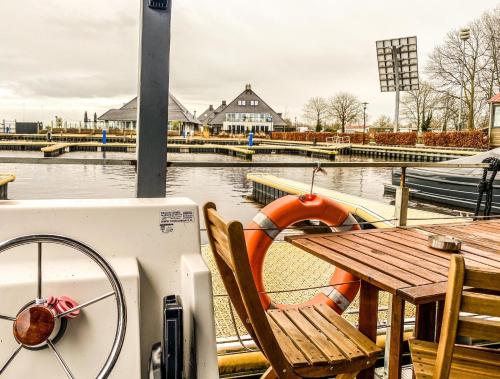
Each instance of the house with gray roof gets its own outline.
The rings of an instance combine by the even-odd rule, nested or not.
[[[184,106],[177,98],[170,94],[169,99],[168,113],[169,129],[178,128],[180,134],[198,131],[201,122],[192,114]],[[137,96],[119,109],[110,109],[97,119],[105,122],[107,126],[123,129],[136,129],[137,123]]]
[[[221,131],[232,134],[243,134],[251,132],[259,133],[269,133],[273,131],[281,131],[285,129],[286,125],[281,114],[276,112],[252,90],[251,85],[247,84],[244,91],[228,104],[224,101],[216,110],[211,107],[202,113],[203,120],[208,126],[212,128],[212,133],[217,134]]]

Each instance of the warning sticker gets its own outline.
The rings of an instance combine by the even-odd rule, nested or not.
[[[174,210],[170,211],[160,211],[160,228],[163,233],[169,233],[173,231],[176,224],[181,223],[189,223],[194,222],[194,211],[187,211]]]

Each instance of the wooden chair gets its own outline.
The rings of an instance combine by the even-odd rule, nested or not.
[[[500,378],[500,350],[468,346],[456,345],[456,336],[466,336],[487,341],[500,342],[500,319],[494,317],[500,317],[500,271],[489,271],[465,266],[463,256],[455,254],[451,259],[442,326],[439,343],[424,342],[414,339],[409,341],[416,379],[431,378],[435,379],[456,378],[464,379],[469,378]],[[469,314],[493,316],[489,318],[465,316],[460,315],[461,311]],[[464,286],[473,288],[464,290]]]
[[[305,306],[300,308],[285,310],[276,309],[264,311],[254,281],[248,258],[242,223],[234,221],[227,223],[219,216],[213,203],[207,203],[204,207],[204,214],[210,244],[220,273],[229,296],[236,311],[252,338],[269,361],[271,366],[262,377],[266,379],[277,378],[328,378],[336,376],[340,379],[354,378],[358,372],[373,365],[381,349],[330,308],[326,306]]]

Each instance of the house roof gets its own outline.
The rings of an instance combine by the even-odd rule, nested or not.
[[[495,95],[488,101],[491,103],[500,103],[500,93],[499,93]]]
[[[137,121],[137,96],[119,109],[110,109],[98,118],[100,121]],[[168,117],[169,121],[179,121],[187,123],[201,124],[199,120],[184,107],[177,98],[171,94],[169,96]]]
[[[202,113],[198,118],[201,123],[204,123],[205,121],[209,122],[213,119],[215,112],[215,108],[214,110],[213,105],[210,105],[208,109],[203,112]]]
[[[252,90],[250,85],[247,85],[244,91],[239,95],[215,116],[211,123],[215,125],[222,125],[225,120],[225,115],[228,113],[268,113],[271,115],[274,125],[281,126],[287,125],[280,115],[279,115],[264,101]],[[258,100],[258,106],[252,106],[248,105],[250,100]],[[239,100],[247,100],[247,105],[243,106],[237,104]]]

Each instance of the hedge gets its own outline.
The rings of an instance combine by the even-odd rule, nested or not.
[[[363,133],[357,133],[351,134],[343,133],[321,132],[271,132],[271,140],[304,141],[312,142],[316,140],[316,142],[326,142],[327,138],[332,137],[350,137],[350,143],[362,143],[363,139]],[[368,140],[368,134],[365,139]]]
[[[414,146],[417,141],[417,132],[400,132],[396,133],[392,132],[387,132],[383,133],[375,133],[375,142],[379,145],[391,145],[410,146]]]
[[[440,133],[428,132],[424,133],[423,138],[424,144],[427,146],[454,147],[479,148],[488,148],[489,145],[488,140],[488,134],[480,130],[476,130],[472,131],[466,131],[438,132]]]

